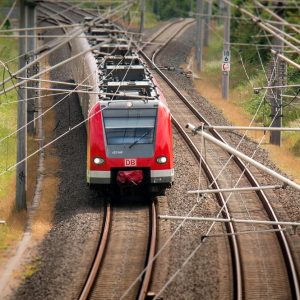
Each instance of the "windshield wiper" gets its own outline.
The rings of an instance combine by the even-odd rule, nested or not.
[[[131,148],[135,145],[142,139],[150,133],[150,130],[147,130],[146,132],[131,144],[130,143],[129,148]]]

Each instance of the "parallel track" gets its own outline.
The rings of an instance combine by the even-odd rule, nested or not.
[[[116,278],[104,278],[100,271],[104,264],[115,266],[115,262],[108,261],[114,257],[112,243],[113,245],[113,227],[132,228],[136,227],[139,228],[142,224],[129,223],[134,221],[130,220],[130,213],[128,212],[129,217],[123,220],[124,224],[120,223],[120,221],[123,217],[115,217],[119,223],[113,224],[113,209],[108,202],[106,209],[104,225],[97,249],[94,261],[90,269],[90,271],[79,298],[80,300],[93,299],[104,299],[109,294],[114,295],[113,289],[115,289],[115,284],[110,282],[118,279]],[[130,293],[130,298],[133,297],[142,300],[146,298],[150,283],[153,269],[153,258],[155,254],[157,236],[156,210],[154,202],[152,200],[149,210],[149,228],[151,228],[149,234],[149,240],[146,260],[145,265],[141,266],[141,269],[134,272],[135,275],[131,277],[128,273],[122,275],[127,277],[123,280],[130,283],[136,279],[136,274],[138,274],[142,271],[144,267],[148,267],[139,286],[134,287]],[[124,290],[120,289],[119,294],[114,294],[116,299],[120,297],[126,291],[127,285]],[[123,214],[127,212],[123,210],[119,212],[119,214]],[[134,244],[140,242],[137,237]],[[106,290],[104,289],[110,286],[112,290]],[[119,258],[120,264],[122,264],[122,258]],[[126,233],[123,229],[121,233]],[[108,281],[108,283],[103,283],[103,281]],[[118,254],[122,256],[122,252]]]
[[[101,271],[101,267],[110,260],[110,255],[113,247],[109,247],[109,243],[112,243],[111,230],[112,232],[113,223],[115,227],[120,226],[124,228],[133,227],[140,227],[139,223],[143,220],[146,222],[147,218],[143,218],[135,225],[125,222],[122,226],[112,222],[113,214],[111,205],[108,203],[106,209],[104,225],[96,255],[90,270],[89,275],[81,292],[80,299],[90,299],[102,297],[103,288],[97,288],[97,279],[99,284],[98,276]],[[153,267],[153,258],[155,254],[157,236],[156,210],[154,202],[152,200],[149,215],[149,220],[145,227],[149,230],[149,241],[147,241],[146,252],[146,259],[143,257],[141,268],[130,278],[129,274],[123,274],[128,276],[126,281],[130,283],[134,281],[137,275],[146,267],[146,271],[141,282],[133,289],[133,293],[136,292],[136,297],[141,300],[146,298],[150,284]],[[63,23],[66,24],[70,24],[74,22],[73,18],[61,13],[68,10],[68,8],[63,10],[62,12],[57,12],[52,6],[43,4],[43,8],[38,9],[46,17],[41,20],[51,20],[52,23],[59,24]],[[139,244],[138,237],[132,244]],[[114,292],[109,290],[105,292],[109,294],[114,294]],[[127,286],[120,294],[121,296],[126,289]],[[110,276],[105,276],[109,281]],[[76,15],[85,16],[82,13]],[[66,29],[62,28],[66,34]],[[122,211],[126,214],[126,209]],[[122,257],[122,253],[120,253],[119,257]],[[65,8],[64,6],[60,5],[60,7]],[[104,280],[100,280],[101,284]],[[74,11],[72,15],[74,16]],[[108,282],[108,287],[110,283]]]
[[[295,267],[289,246],[281,226],[274,226],[274,229],[278,230],[276,234],[280,244],[282,253],[283,254],[289,276],[289,280],[291,288],[291,294],[293,298],[300,299],[299,284]],[[142,51],[139,52],[150,65],[155,68],[157,73],[161,78],[185,104],[197,119],[204,124],[209,125],[207,121],[187,99],[157,67],[154,62],[149,59]],[[244,291],[244,286],[242,286],[242,274],[239,260],[240,254],[238,254],[238,244],[235,235],[233,235],[231,239],[231,243],[233,251],[236,251],[234,255],[236,281],[235,285],[236,289],[235,294],[235,299],[242,299]],[[276,221],[278,220],[275,213],[264,192],[260,190],[261,191],[257,191],[257,195],[261,201],[270,219]],[[259,185],[253,174],[249,171],[242,161],[236,157],[233,158],[238,167],[243,171],[245,176],[252,186],[258,187]],[[202,157],[203,164],[206,174],[212,182],[214,179],[213,172],[209,171],[209,168]],[[173,123],[180,132],[184,132],[184,131],[173,115]],[[139,299],[144,299],[147,292],[142,287]],[[229,233],[233,234],[234,232],[234,226],[230,223],[227,227]],[[214,129],[211,133],[220,140],[225,141]],[[224,198],[221,194],[217,195],[219,201],[224,204]],[[198,147],[194,145],[193,152],[199,155]],[[227,207],[225,210],[228,218],[230,212],[229,212]],[[158,53],[160,50],[153,55],[153,61]],[[189,138],[185,132],[185,138],[188,142]],[[174,34],[176,35],[182,30],[179,30]],[[217,183],[213,188],[218,188]],[[167,41],[170,42],[172,38]],[[145,278],[150,276],[148,274]],[[142,284],[146,286],[148,284]]]
[[[298,277],[289,245],[281,226],[273,226],[276,231],[277,229],[276,235],[279,242],[287,270],[292,297],[296,299],[300,298]],[[153,67],[158,75],[160,83],[162,81],[171,88],[177,96],[189,109],[190,113],[197,117],[199,122],[209,125],[208,121],[205,118],[175,86],[157,66],[154,61],[155,58],[159,51],[154,54],[151,60],[143,51],[139,51],[149,65]],[[242,299],[245,293],[245,286],[242,286],[242,282],[246,282],[242,277],[241,266],[239,261],[240,253],[233,253],[238,250],[238,247],[232,246],[235,272],[233,273],[238,277],[235,277],[235,289],[236,287],[235,296],[236,299]],[[269,218],[273,221],[279,221],[270,203],[262,189],[256,192]],[[232,157],[235,163],[244,174],[250,184],[254,187],[260,187],[254,176],[241,160],[236,157]],[[180,124],[175,118],[178,118],[173,115],[173,122],[175,126],[187,142],[194,153],[198,153],[195,155],[199,158],[199,152]],[[225,142],[221,135],[217,131],[211,130],[212,135],[222,141]],[[210,172],[207,172],[208,167],[203,163],[206,174],[210,180],[212,180]],[[161,48],[162,50],[172,39],[171,37]],[[174,38],[180,30],[173,35]],[[243,275],[247,277],[247,274]]]

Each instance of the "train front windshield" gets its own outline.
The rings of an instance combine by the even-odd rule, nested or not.
[[[121,119],[115,118],[110,118],[105,120],[106,136],[106,140],[108,145],[121,145],[119,144],[127,145],[131,145],[132,143],[143,144],[152,144],[154,137],[154,132],[155,118],[145,118],[139,119],[135,118],[127,119],[119,118]]]
[[[155,129],[157,110],[158,109],[152,108],[150,109],[107,109],[103,111],[103,117],[106,139],[110,154],[117,153],[113,150],[120,150],[121,146],[124,155],[124,146],[126,146],[127,150],[126,152],[137,147],[144,151],[147,156],[152,154],[155,141]]]

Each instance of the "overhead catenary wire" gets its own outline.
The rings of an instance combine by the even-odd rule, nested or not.
[[[81,30],[76,30],[72,37],[66,39],[62,41],[62,42],[55,46],[45,53],[41,55],[31,62],[29,63],[24,67],[20,69],[12,74],[12,77],[7,78],[1,82],[0,83],[2,86],[10,80],[15,76],[20,74],[21,73],[26,70],[37,62],[41,60],[51,53],[58,49],[70,41],[76,36],[82,33],[83,33],[84,29],[79,29]],[[4,91],[0,91],[0,95],[4,93]],[[23,82],[19,82],[18,85],[23,84]],[[35,77],[37,77],[42,74],[36,74],[37,76]],[[5,91],[7,92],[8,90],[6,89]],[[10,87],[9,91],[11,89]]]
[[[17,83],[13,86],[11,86],[7,88],[3,87],[5,88],[1,91],[0,90],[0,95],[6,93],[11,90],[27,82],[31,79],[34,79],[40,76],[57,68],[65,64],[70,62],[75,59],[89,52],[98,48],[99,48],[107,42],[103,42],[91,47],[92,48],[83,51],[74,55],[67,59],[59,63],[32,76],[31,77]],[[12,74],[12,79],[13,78],[21,72],[20,70],[19,71]],[[7,82],[10,78],[8,78],[8,80],[1,83],[3,84]],[[21,69],[22,71],[22,69],[26,69],[29,67],[25,67]],[[103,53],[99,53],[105,55],[108,53]],[[30,63],[26,66],[28,66],[34,63]]]
[[[300,49],[293,44],[282,37],[276,32],[273,30],[266,24],[264,22],[261,18],[257,17],[245,9],[235,4],[230,1],[226,0],[221,0],[233,7],[237,9],[241,12],[250,17],[253,22],[266,31],[270,33],[277,38],[289,46],[293,49],[298,53],[300,54]]]
[[[184,224],[186,220],[183,220],[175,229],[168,239],[165,242],[157,252],[153,259],[151,263],[153,263],[171,241],[176,234]],[[123,294],[121,298],[122,299],[124,299],[132,288],[142,277],[146,270],[146,268],[144,268],[144,269],[137,277],[133,282]],[[212,183],[209,184],[210,188],[214,183],[216,179],[217,180],[222,173],[233,156],[231,155],[230,157],[218,173],[215,179]],[[251,126],[255,119],[257,115],[264,100],[266,94],[266,90],[261,101],[258,106],[256,111],[251,121],[249,126]],[[200,201],[203,197],[199,198],[198,194],[196,202],[187,214],[186,217],[190,216],[193,212],[197,206]],[[246,135],[247,131],[246,130],[242,137],[237,146],[237,148],[240,146]],[[224,206],[220,209],[220,213],[224,210]],[[260,141],[262,142],[265,137],[265,134]],[[255,154],[260,144],[259,144],[256,149],[254,153]],[[223,39],[220,35],[219,38]],[[231,196],[229,196],[228,201],[230,197]]]
[[[81,26],[83,25],[79,23],[75,23],[75,24],[66,25],[68,24],[61,25],[45,26],[39,26],[31,27],[21,28],[3,29],[0,30],[0,33],[10,33],[27,31],[38,30],[54,29],[67,28],[71,28]],[[8,37],[7,34],[6,37]]]
[[[96,113],[90,116],[81,122],[72,127],[68,128],[70,129],[64,133],[45,145],[29,155],[27,155],[24,159],[9,167],[4,171],[0,173],[0,177],[1,176],[10,171],[16,167],[20,164],[27,160],[55,142],[66,135],[67,134],[77,128],[83,124],[95,115],[99,113],[99,112]],[[66,96],[61,99],[48,109],[33,120],[31,122],[32,122],[43,116],[45,113],[52,109],[68,96],[67,94]],[[26,127],[30,122],[29,122],[20,128],[16,131],[1,139],[0,138],[0,142],[8,138],[14,134],[18,131]],[[82,83],[86,81],[92,74],[89,74],[82,82]],[[117,95],[118,90],[112,95],[117,96],[118,94]],[[125,78],[127,73],[130,70],[128,69],[123,78]],[[108,76],[114,71],[112,69],[109,74],[105,75]],[[118,104],[119,103],[123,100],[118,100]],[[133,59],[132,58],[131,65],[133,61]],[[121,60],[118,64],[118,66],[121,62]],[[109,102],[114,102],[114,100],[113,100]]]
[[[46,50],[48,50],[48,51],[41,55],[39,57],[28,64],[23,68],[17,71],[12,75],[14,76],[20,73],[30,67],[34,64],[42,59],[46,56],[53,52],[67,43],[77,36],[84,32],[84,28],[82,28],[77,31],[69,38],[62,40],[64,41],[57,40],[58,44],[54,45],[51,45],[53,42],[49,42],[49,43],[51,46],[51,48]],[[106,14],[106,15],[96,18],[93,22],[100,22],[106,19],[110,16],[113,15],[118,12],[117,8],[116,10]],[[0,82],[0,85],[3,85],[11,79],[12,78],[6,78],[4,81]],[[23,55],[20,55],[16,58],[18,58],[27,54],[25,52]],[[41,50],[45,49],[42,46],[40,50]],[[0,94],[1,96],[1,92],[0,90]],[[66,26],[61,26],[64,27]]]
[[[28,126],[28,125],[36,120],[41,117],[56,106],[65,99],[70,93],[71,95],[71,91],[68,91],[68,95],[67,95],[63,98],[57,102],[40,115],[29,122],[23,126],[19,128],[15,131],[0,139],[0,143],[15,134],[19,131]],[[90,74],[80,83],[84,83],[92,74]],[[113,53],[105,53],[103,54],[108,56],[114,53],[115,49],[111,52]],[[113,68],[106,76],[106,77],[110,75],[114,70]],[[121,62],[121,61],[116,65],[118,66]],[[30,77],[29,80],[33,78],[34,77]],[[45,70],[45,71],[49,70],[49,68]],[[90,51],[92,47],[93,48],[92,46],[90,49]],[[58,64],[54,65],[57,66],[57,65]]]
[[[52,14],[48,15],[49,16],[45,18],[47,19],[48,18],[52,18],[54,16],[58,16],[64,13],[73,9],[74,8],[75,8],[82,4],[81,3],[72,5],[69,7],[58,12],[56,12]],[[52,9],[51,9],[46,5],[44,4],[46,3],[41,2],[39,6],[39,8],[40,10],[40,7],[45,8],[52,11]]]
[[[66,94],[71,90],[67,90],[69,91],[63,92],[54,93],[46,94],[42,95],[28,98],[22,100],[18,100],[5,102],[0,103],[0,107],[2,104],[3,106],[8,105],[14,104],[20,102],[28,102],[32,100],[35,100],[41,98],[55,96]]]
[[[282,59],[288,63],[289,64],[300,70],[300,65],[297,63],[293,61],[287,57],[280,53],[272,49],[271,48],[271,53]]]
[[[183,267],[187,264],[191,257],[193,257],[193,256],[198,250],[201,244],[199,244],[199,247],[197,247],[185,261],[183,265],[182,263],[182,267]],[[169,286],[169,284],[176,276],[180,271],[180,269],[178,269],[175,274],[174,274],[163,288],[163,291],[168,284]],[[159,297],[161,295],[161,291],[156,295],[155,299]]]
[[[256,0],[254,0],[254,2],[257,6],[261,8],[279,21],[286,26],[290,28],[299,34],[300,34],[300,29],[296,28],[294,25],[289,23],[289,22],[282,18],[277,14],[271,10],[267,7]]]
[[[39,79],[34,79],[30,78],[28,81],[40,82],[44,82],[58,84],[73,86],[77,86],[89,88],[89,89],[93,87],[91,85],[81,84],[74,83],[70,82],[62,81],[53,80]],[[20,79],[24,80],[29,78],[27,77],[23,77],[17,76],[16,79]]]
[[[1,30],[3,26],[4,26],[6,22],[9,18],[15,7],[17,2],[17,0],[15,0],[12,5],[8,13],[2,22],[0,26],[0,30]]]
[[[116,96],[120,97],[121,96],[127,98],[131,98],[143,100],[147,101],[148,100],[153,100],[154,98],[155,97],[143,96],[139,96],[135,94],[126,93],[116,92],[118,93],[112,92],[105,92],[101,91],[97,92],[98,91],[77,90],[71,90],[55,88],[45,88],[27,87],[20,87],[22,88],[31,90],[48,91],[62,92],[66,92],[70,91],[70,93],[80,93],[94,95]],[[121,86],[122,88],[122,85],[118,85],[118,90]],[[127,69],[127,73],[129,70],[130,69]]]
[[[267,89],[282,88],[287,88],[300,87],[300,84],[292,84],[288,85],[287,83],[287,85],[267,86],[259,87],[255,87],[254,90],[258,91],[263,89]]]
[[[162,252],[165,248],[170,242],[179,230],[183,225],[184,225],[185,221],[184,219],[175,229],[171,235],[162,246],[158,251],[154,257],[151,263],[153,263]],[[120,299],[124,299],[133,286],[137,283],[137,281],[141,279],[146,270],[146,267],[138,276],[136,279],[128,288],[124,293]],[[249,126],[251,126],[254,121],[263,102],[266,94],[266,90],[261,101],[258,106],[256,111],[251,121]],[[201,198],[197,198],[197,201],[187,214],[186,217],[189,217],[195,209],[200,201],[204,197],[199,197]],[[227,162],[224,165],[220,171],[217,175],[215,180],[218,178],[225,168],[230,160],[231,160],[233,156],[231,155]],[[264,135],[261,140],[254,152],[253,155],[255,155],[255,154],[265,137],[265,135]],[[246,130],[243,136],[238,144],[237,148],[239,147],[241,143],[244,139],[246,135],[247,131]],[[223,212],[224,207],[222,207],[219,213],[220,214],[222,210]],[[188,257],[192,257],[194,255],[195,251],[190,256]],[[212,185],[215,181],[208,185],[211,187]],[[237,182],[236,186],[239,183]],[[231,196],[229,196],[228,201],[230,197]],[[196,251],[199,249],[195,249]],[[222,38],[221,35],[220,38]],[[274,118],[276,117],[275,115]],[[271,123],[272,124],[273,120]]]
[[[294,226],[292,227],[296,226],[298,227],[300,226],[300,222],[277,221],[254,220],[245,219],[229,218],[231,219],[221,218],[201,217],[188,217],[187,220],[190,221],[201,221],[220,222],[225,223],[230,222],[237,223],[250,224],[254,224],[275,225]],[[157,216],[161,219],[174,220],[182,220],[185,218],[181,216],[163,215],[162,215]],[[250,232],[255,233],[255,231],[248,231],[249,234]]]
[[[214,14],[214,15],[211,16],[212,19],[225,19],[238,20],[242,20],[248,23],[252,23],[252,19],[251,18],[247,18],[242,16],[240,17],[234,16],[230,16]],[[264,20],[264,22],[277,25],[282,24],[284,25],[284,22],[271,20]],[[193,15],[191,16],[195,16],[200,15],[201,17],[205,17],[209,16],[208,14],[204,14],[204,13],[199,14],[195,12],[191,14]],[[295,27],[296,28],[300,28],[300,25],[295,23],[289,23],[290,25]],[[184,12],[183,10],[180,11]]]
[[[154,299],[158,299],[159,297],[166,288],[177,276],[180,272],[197,252],[203,244],[204,240],[206,239],[201,239],[200,243],[199,243],[181,265],[173,274],[168,280],[165,284],[156,295]],[[174,232],[180,227],[181,228],[185,223],[191,215],[195,208],[196,203],[193,207],[177,227],[175,231]],[[213,222],[209,228],[204,236],[208,236],[212,230],[216,222]],[[250,157],[254,158],[253,157],[257,151],[259,146],[262,142],[265,136],[264,135],[254,151],[253,155]],[[244,170],[236,183],[234,187],[236,188],[238,186],[239,182],[240,181],[245,170]],[[219,218],[225,206],[222,206],[219,211],[216,217],[217,218]],[[227,205],[228,201],[229,201],[232,194],[231,192],[230,194],[226,199],[226,203],[223,205]],[[203,200],[204,196],[204,195],[200,196]],[[167,241],[162,247],[169,241],[168,239]],[[220,172],[217,176],[217,178],[220,174]]]
[[[298,44],[300,44],[300,40],[296,38],[288,33],[270,24],[267,24],[268,28],[269,27],[281,36],[284,36],[289,39],[293,41]]]
[[[18,132],[19,131],[25,128],[30,124],[35,121],[39,118],[43,116],[48,112],[58,105],[59,104],[69,96],[72,92],[72,90],[70,90],[67,95],[58,101],[53,105],[45,111],[40,114],[40,115],[29,122],[23,126],[19,128],[13,132],[4,137],[3,136],[0,140],[0,143]],[[87,80],[88,80],[90,76],[94,75],[93,74],[89,74],[81,83],[83,83]],[[111,70],[111,72],[106,76],[109,76],[112,71],[113,73],[113,70]],[[75,90],[78,88],[76,87],[73,89]]]
[[[230,146],[229,145],[217,140],[217,139],[211,136],[203,131],[200,132],[196,130],[196,129],[193,125],[189,124],[187,126],[193,131],[201,135],[206,139],[210,141],[219,146],[225,150],[240,158],[261,170],[272,176],[293,187],[298,190],[300,190],[300,185],[290,180],[274,171],[269,168],[266,167],[262,164],[250,158],[246,155]]]

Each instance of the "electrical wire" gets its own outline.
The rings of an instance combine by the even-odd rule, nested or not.
[[[0,143],[15,134],[19,131],[25,128],[27,128],[27,126],[38,119],[51,110],[68,97],[72,92],[72,89],[68,94],[49,108],[39,116],[35,118],[26,124],[19,128],[15,131],[6,136],[1,138],[0,141]],[[94,74],[90,74],[73,90],[75,90],[82,84],[91,76]],[[114,69],[110,71],[103,80],[111,74],[114,70]],[[111,53],[107,54],[107,53],[104,55],[109,55],[113,54],[116,50],[115,48]],[[118,66],[121,62],[121,61],[116,65]],[[40,74],[44,74],[46,72],[44,72]],[[132,37],[131,40],[132,42]],[[91,49],[93,48],[92,46]]]
[[[7,20],[8,20],[10,16],[13,11],[14,7],[16,6],[17,0],[15,0],[10,9],[7,15],[4,19],[0,26],[0,29],[2,29],[2,28],[5,24]]]
[[[151,264],[153,263],[171,241],[180,229],[183,226],[187,219],[193,212],[197,206],[200,201],[201,200],[202,200],[204,196],[202,196],[197,198],[196,202],[185,217],[185,218],[176,228],[170,236],[161,247],[153,258],[151,262]],[[146,272],[147,268],[147,267],[143,269],[143,270],[123,294],[121,298],[122,299],[124,299],[128,294],[128,293],[142,277],[145,272]],[[233,155],[230,156],[230,157],[218,174],[212,183],[210,183],[209,187],[213,187],[212,186],[216,181],[225,169],[230,161],[233,157]],[[261,101],[258,106],[256,111],[249,125],[250,126],[252,125],[264,101],[266,93],[266,90]],[[245,138],[248,131],[246,130],[236,148],[237,150]],[[261,143],[265,137],[265,134],[257,147],[256,151]],[[156,295],[155,300],[161,293],[160,291],[160,293]],[[193,252],[190,257],[191,257],[197,252]],[[274,117],[275,120],[276,115],[277,117],[278,111]],[[224,208],[223,206],[220,212],[221,213]],[[174,278],[176,277],[178,273],[174,276]],[[244,174],[242,173],[241,177]],[[198,250],[197,248],[196,251]]]

